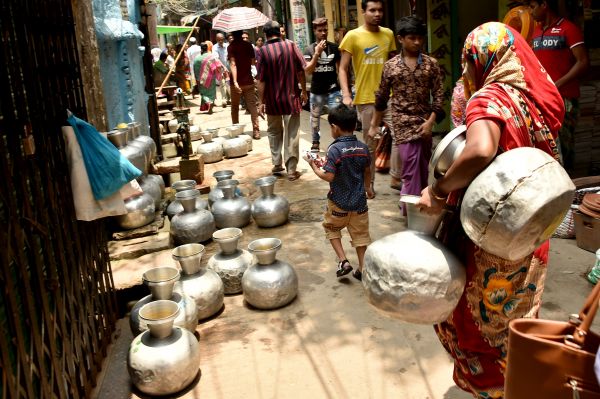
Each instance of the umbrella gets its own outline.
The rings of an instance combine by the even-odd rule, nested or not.
[[[263,25],[271,19],[256,9],[247,7],[232,7],[234,8],[225,9],[214,17],[212,23],[212,28],[215,30],[220,30],[225,32],[229,32],[253,28]]]

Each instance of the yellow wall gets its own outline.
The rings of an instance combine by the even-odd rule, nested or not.
[[[451,41],[450,0],[428,0],[427,4],[428,8],[428,19],[427,24],[429,32],[428,38],[429,42],[430,55],[436,58],[445,75],[444,84],[445,99],[444,106],[446,113],[446,118],[434,127],[434,131],[448,131],[450,126],[449,120],[450,101],[452,90],[452,60],[451,53],[452,45]]]
[[[363,11],[360,4],[360,0],[357,0],[357,6],[358,26],[360,26],[364,24],[364,16]],[[345,0],[341,0],[343,1]]]
[[[328,39],[330,42],[334,42],[334,34],[335,24],[334,24],[332,0],[324,0],[324,4],[325,16],[327,18],[328,22]]]

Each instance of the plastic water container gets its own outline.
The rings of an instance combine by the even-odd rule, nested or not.
[[[594,284],[596,284],[600,279],[600,249],[598,249],[595,254],[596,255],[596,259],[595,264],[592,268],[587,277],[590,282]]]

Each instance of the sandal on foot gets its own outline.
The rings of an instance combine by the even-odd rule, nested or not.
[[[348,261],[349,260],[343,260],[338,263],[338,267],[336,273],[336,277],[341,277],[351,272],[353,268],[352,267]]]
[[[374,187],[374,183],[372,182],[370,187],[372,191],[372,195],[370,198],[368,194],[367,195],[367,199],[374,199],[376,197],[376,193]]]
[[[312,143],[311,150],[315,150],[319,151],[320,149],[320,142],[316,141],[313,141]]]
[[[400,191],[402,187],[402,181],[394,178],[392,178],[390,182],[390,188]]]
[[[288,178],[287,176],[288,181],[294,181],[300,178],[301,174],[300,172],[296,171],[293,172],[288,174]]]
[[[359,270],[355,270],[352,274],[352,276],[356,279],[360,281],[362,281],[362,272]]]
[[[280,175],[285,170],[282,165],[277,165],[272,168],[272,174],[276,175]]]

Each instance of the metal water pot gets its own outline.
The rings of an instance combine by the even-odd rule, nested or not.
[[[139,146],[132,146],[128,145],[129,129],[125,128],[123,129],[116,129],[107,133],[107,138],[118,148],[119,152],[144,174],[148,174],[147,158],[145,150]]]
[[[173,183],[171,187],[175,189],[177,193],[185,190],[194,189],[197,184],[195,180],[187,179],[189,180],[181,180]],[[183,207],[180,202],[176,197],[168,206],[166,212],[170,221],[177,213],[183,212]],[[196,199],[196,209],[208,209],[208,201],[198,196]]]
[[[251,242],[248,246],[248,250],[255,256],[257,261],[250,266],[244,273],[242,280],[242,284],[244,299],[253,306],[260,309],[275,309],[286,305],[293,301],[297,294],[298,290],[298,277],[293,267],[286,262],[276,259],[276,255],[281,247],[281,240],[274,238],[262,238]]]
[[[165,192],[165,184],[162,176],[160,175],[150,174],[145,178],[152,180],[157,184],[159,188],[161,193],[161,197],[163,197]]]
[[[199,195],[199,191],[195,189],[190,190],[186,190],[176,193],[176,199],[180,202],[184,209],[183,211],[175,215],[171,220],[170,235],[175,245],[180,245],[190,243],[198,243],[210,240],[215,229],[215,220],[211,212],[204,209],[196,209],[196,200]]]
[[[153,301],[160,300],[171,300],[179,305],[180,311],[174,321],[175,325],[194,332],[198,323],[198,317],[197,308],[194,300],[185,294],[177,293],[173,291],[175,283],[180,279],[180,273],[175,267],[158,267],[147,270],[143,275],[143,283],[149,287],[151,294],[138,301],[133,307],[130,313],[130,329],[135,337],[148,329],[148,325],[144,319],[140,318],[139,312],[143,306]]]
[[[443,215],[429,215],[420,212],[414,207],[420,197],[412,196],[401,196],[401,200],[407,208],[408,230],[389,235],[370,244],[365,253],[363,277],[362,281],[368,301],[384,314],[408,322],[422,324],[435,324],[447,319],[456,306],[463,292],[466,281],[465,267],[453,253],[434,237]]]
[[[199,343],[193,333],[180,327],[173,325],[181,310],[177,303],[169,300],[158,300],[144,305],[139,311],[139,315],[149,329],[134,338],[129,348],[127,359],[127,367],[132,383],[141,391],[150,395],[169,395],[179,392],[193,382],[199,371],[200,359]]]
[[[244,250],[238,249],[238,244],[239,240],[242,236],[242,231],[238,228],[226,228],[218,230],[213,233],[213,240],[216,241],[220,248],[220,252],[214,255],[209,259],[207,264],[208,268],[215,271],[223,281],[225,294],[236,294],[242,292],[242,277],[247,268],[253,263],[253,256],[248,251]]]
[[[204,163],[212,163],[220,161],[223,159],[224,152],[222,143],[213,141],[211,132],[202,132],[201,136],[203,137],[204,142],[197,147],[196,154],[202,155]]]
[[[153,198],[155,209],[159,209],[161,203],[162,197],[164,190],[164,182],[162,191],[159,181],[159,178],[161,182],[163,177],[155,175],[146,175],[148,176],[142,176],[137,179],[143,192],[149,195]],[[151,176],[156,176],[152,178]]]
[[[254,183],[261,191],[262,195],[253,202],[251,212],[254,219],[258,226],[263,227],[273,227],[285,224],[287,222],[289,213],[289,203],[287,199],[282,196],[274,194],[274,188],[277,178],[273,176],[268,176],[256,180]]]
[[[179,125],[179,123],[177,119],[171,119],[168,123],[168,129],[170,133],[176,133]]]
[[[153,139],[149,136],[145,135],[141,133],[141,122],[133,122],[128,124],[128,126],[131,126],[131,130],[133,134],[133,140],[141,143],[145,146],[147,153],[148,151],[149,162],[152,163],[156,156],[157,149],[156,144]]]
[[[251,216],[251,206],[248,200],[244,197],[235,196],[235,192],[237,187],[237,180],[233,180],[225,180],[218,183],[223,193],[224,197],[218,200],[213,203],[211,209],[214,216],[217,228],[236,227],[244,227],[250,222]]]
[[[242,137],[231,138],[224,141],[222,145],[224,156],[227,158],[234,158],[241,157],[247,155],[248,151],[248,144],[246,140]]]
[[[213,173],[213,177],[217,180],[217,185],[213,186],[208,196],[208,201],[211,206],[215,201],[224,197],[221,187],[229,183],[218,184],[223,181],[231,179],[234,174],[233,170],[221,170]],[[236,196],[244,196],[239,187],[237,187],[235,192]],[[240,181],[234,180],[236,185],[240,183],[238,182]]]
[[[507,151],[497,156],[470,184],[463,197],[460,214],[460,219],[465,232],[474,243],[486,251],[501,258],[513,261],[527,256],[552,235],[564,218],[572,203],[575,187],[567,173],[559,163],[546,153],[536,148],[524,147]]]
[[[155,220],[155,202],[151,195],[144,193],[143,194],[129,198],[124,201],[127,214],[116,216],[116,219],[119,226],[124,229],[132,229],[144,226]]]
[[[182,270],[182,274],[180,279],[175,285],[174,291],[187,295],[193,299],[196,303],[198,314],[198,318],[201,320],[212,316],[216,313],[223,307],[224,295],[224,286],[222,281],[215,271],[202,266],[201,262],[204,251],[204,245],[194,243],[192,244],[186,244],[176,247],[172,252],[173,259],[178,262]]]

